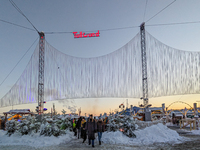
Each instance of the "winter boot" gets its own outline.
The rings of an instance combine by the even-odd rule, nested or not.
[[[99,141],[99,145],[101,145],[101,141]]]
[[[94,145],[91,146],[94,147]]]

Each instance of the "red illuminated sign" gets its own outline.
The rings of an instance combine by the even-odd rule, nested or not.
[[[74,36],[74,38],[81,38],[94,37],[99,37],[99,29],[97,33],[91,33],[85,34],[85,32],[79,32],[77,35],[77,32],[73,32]]]

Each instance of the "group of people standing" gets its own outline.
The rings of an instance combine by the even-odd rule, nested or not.
[[[91,145],[91,143],[93,148],[94,146],[95,133],[99,133],[98,134],[99,145],[101,145],[102,132],[106,131],[105,130],[105,124],[101,117],[98,118],[98,120],[93,118],[93,114],[92,116],[91,114],[87,120],[83,117],[84,118],[80,117],[77,122],[75,118],[73,120],[73,126],[74,136],[78,136],[78,140],[80,137],[83,138],[83,144],[86,140],[88,136],[88,144]],[[105,122],[107,122],[106,120]]]
[[[0,119],[1,124],[0,125],[0,129],[6,130],[5,129],[5,119],[6,118],[2,117]]]

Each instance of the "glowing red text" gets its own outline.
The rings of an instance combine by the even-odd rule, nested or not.
[[[73,32],[74,36],[74,38],[80,38],[93,37],[99,37],[99,29],[97,33],[91,33],[85,34],[85,32],[79,32],[77,35],[77,32]]]

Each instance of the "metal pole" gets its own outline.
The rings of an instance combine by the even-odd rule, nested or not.
[[[143,95],[142,100],[143,98],[143,104],[145,116],[145,121],[151,121],[151,112],[149,111],[148,96],[148,90],[147,73],[147,66],[146,51],[146,47],[145,30],[145,23],[143,22],[140,26],[141,43],[141,50],[142,66],[142,81],[143,91]]]
[[[126,109],[128,109],[128,99],[126,99]]]
[[[145,23],[142,23],[140,26],[141,42],[141,49],[142,65],[142,78],[143,94],[143,102],[145,108],[148,104],[148,89],[147,74],[147,69],[146,54],[146,47],[145,32]]]
[[[44,102],[44,62],[45,46],[45,36],[44,32],[39,32],[40,39],[39,42],[39,67],[38,82],[38,105],[39,107],[38,114],[43,114]]]

